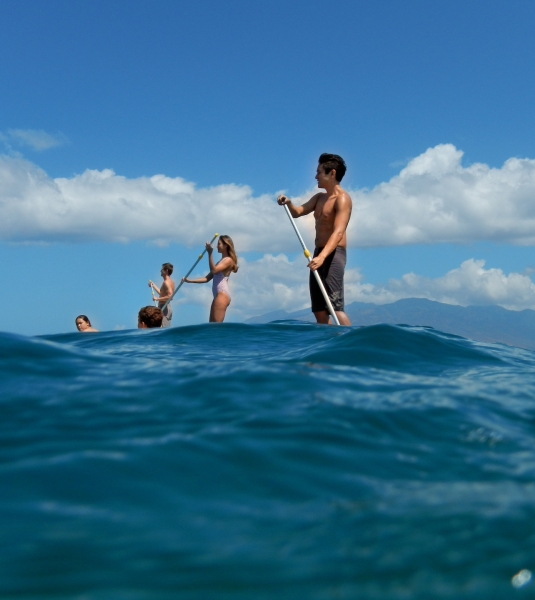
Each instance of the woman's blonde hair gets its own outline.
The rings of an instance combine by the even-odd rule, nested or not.
[[[228,255],[232,259],[234,263],[233,272],[237,272],[239,267],[238,266],[238,258],[234,246],[232,239],[227,235],[221,235],[220,240],[224,243],[227,248]]]

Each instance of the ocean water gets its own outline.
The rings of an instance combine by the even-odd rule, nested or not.
[[[220,324],[158,330],[60,335],[32,338],[0,333],[0,598],[18,600],[64,598],[84,600],[193,599],[499,599],[535,597],[535,415],[535,353],[503,346],[477,343],[429,329],[386,326],[336,328],[293,322],[277,322],[267,325]]]

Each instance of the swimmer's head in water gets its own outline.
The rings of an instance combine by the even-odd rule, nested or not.
[[[171,276],[173,272],[173,265],[170,263],[163,263],[161,271],[162,271],[162,275],[166,274],[169,276]]]
[[[146,306],[139,311],[138,316],[138,328],[160,328],[162,324],[163,316],[162,312],[159,308],[152,306]]]
[[[225,249],[228,255],[234,262],[233,272],[237,273],[238,269],[238,258],[234,246],[233,240],[227,235],[220,235],[218,242],[218,251],[222,253],[223,249]]]
[[[347,167],[344,160],[339,155],[333,154],[323,153],[319,158],[318,162],[321,167],[327,176],[332,170],[336,170],[336,181],[341,182],[346,172]]]
[[[88,328],[92,326],[88,317],[84,315],[79,315],[75,320],[76,328],[77,326],[78,331],[83,331]]]

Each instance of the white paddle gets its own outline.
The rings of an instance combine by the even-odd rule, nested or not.
[[[155,297],[154,292],[153,283],[149,278],[149,284],[151,288],[152,300],[155,304],[156,306],[157,304],[157,300]]]
[[[326,290],[317,270],[311,271],[315,277],[326,302],[329,312],[335,324],[339,326],[340,324],[335,311],[329,298]],[[309,251],[306,247],[305,243],[298,229],[286,203],[284,207],[302,246],[304,254],[309,264],[311,261],[311,255]]]

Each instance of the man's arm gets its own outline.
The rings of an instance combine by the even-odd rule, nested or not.
[[[291,214],[293,218],[297,218],[309,214],[314,211],[317,201],[319,194],[316,194],[309,200],[301,206],[297,206],[293,205],[290,199],[283,195],[279,196],[277,199],[278,204],[282,206],[287,205]]]
[[[160,295],[160,290],[153,282],[149,280],[149,284],[148,284],[152,289],[152,290],[156,291],[157,294]]]
[[[345,191],[336,202],[336,213],[334,223],[333,232],[329,238],[322,251],[319,255],[311,260],[308,266],[313,271],[318,269],[323,263],[326,258],[336,249],[343,237],[348,225],[351,214],[352,204],[351,199]]]

